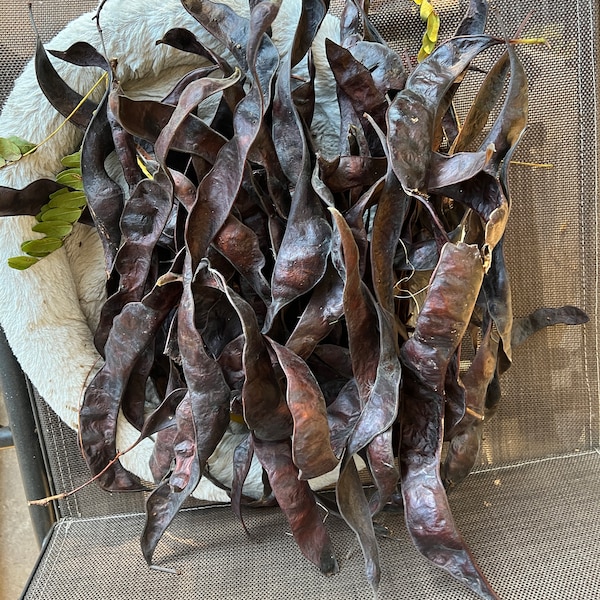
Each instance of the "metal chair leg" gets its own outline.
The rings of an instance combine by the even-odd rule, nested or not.
[[[4,332],[0,328],[0,393],[4,400],[9,421],[10,433],[16,450],[19,467],[27,501],[51,496],[51,487],[39,438],[34,406],[27,381],[7,342]],[[30,506],[29,511],[37,541],[40,546],[56,519],[54,506],[50,504],[45,507],[39,506]]]

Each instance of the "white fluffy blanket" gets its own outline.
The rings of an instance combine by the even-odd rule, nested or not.
[[[78,223],[63,247],[26,271],[15,271],[7,266],[7,258],[19,255],[21,242],[36,236],[31,230],[33,216],[0,218],[0,323],[22,368],[45,400],[69,427],[77,429],[79,407],[87,383],[102,363],[93,343],[93,333],[105,295],[105,279],[102,249],[95,229]],[[214,41],[183,8],[178,0],[108,0],[101,13],[101,22],[108,55],[118,60],[118,76],[126,93],[133,97],[163,97],[181,75],[202,62],[200,57],[155,44],[171,27],[186,27],[207,45],[221,51]],[[40,142],[64,120],[47,102],[37,84],[33,64],[29,64],[17,81],[0,117],[0,137],[15,135],[33,142]],[[33,154],[0,171],[0,185],[21,189],[38,178],[52,178],[61,168],[60,159],[78,149],[82,133],[69,124]],[[338,131],[334,82],[323,79],[321,66],[325,64],[324,38],[339,39],[337,20],[327,16],[313,49],[317,70],[317,105],[315,121],[324,144],[323,132]],[[47,45],[50,49],[65,50],[75,42],[84,40],[100,48],[99,35],[91,14],[86,14],[71,23]],[[231,454],[240,437],[233,426],[209,463],[211,472],[226,484],[231,481]],[[83,94],[91,88],[100,75],[95,69],[77,67],[55,60],[55,68],[74,89]],[[297,0],[285,0],[273,28],[273,39],[279,48],[287,48],[292,30],[293,14],[300,9]],[[154,442],[149,438],[121,459],[125,467],[143,479],[152,480],[148,462]],[[193,495],[200,498],[228,501],[227,494],[203,479]],[[139,433],[122,418],[118,430],[118,448],[128,448]],[[254,464],[244,491],[256,497],[262,492],[260,468]],[[247,13],[248,0],[226,0],[240,14]]]

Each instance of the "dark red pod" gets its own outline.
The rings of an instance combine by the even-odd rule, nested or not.
[[[443,247],[437,267],[432,276],[429,292],[418,318],[413,336],[402,346],[400,354],[405,369],[402,390],[401,440],[400,444],[401,486],[407,527],[417,549],[435,564],[445,569],[485,599],[491,600],[497,598],[477,565],[454,523],[440,475],[440,459],[444,430],[445,380],[447,367],[463,337],[471,317],[483,278],[484,270],[478,247],[460,243],[456,245],[447,244]]]

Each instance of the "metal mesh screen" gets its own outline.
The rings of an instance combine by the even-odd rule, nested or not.
[[[514,157],[510,172],[512,207],[507,232],[506,251],[512,286],[514,316],[523,316],[539,307],[572,304],[585,309],[592,321],[583,328],[556,327],[542,332],[515,351],[514,365],[502,380],[504,398],[497,416],[488,424],[480,465],[501,464],[588,449],[599,445],[599,420],[597,315],[599,166],[598,145],[598,8],[595,2],[559,3],[524,0],[516,2],[494,2],[488,25],[489,33],[515,32],[524,18],[531,12],[531,19],[522,36],[546,38],[551,46],[521,46],[518,51],[528,75],[530,104],[529,127]],[[371,12],[374,24],[393,48],[414,58],[420,45],[418,7],[407,0],[372,1]],[[440,40],[452,35],[469,2],[447,1],[434,3],[441,13]],[[458,115],[464,117],[483,74],[470,72],[456,100]],[[498,54],[491,52],[475,64],[484,71]]]
[[[563,327],[542,332],[515,353],[515,364],[503,381],[504,398],[498,417],[489,423],[481,458],[481,465],[492,465],[595,447],[599,444],[597,338],[597,249],[598,159],[597,147],[598,106],[596,85],[597,67],[597,8],[592,2],[578,2],[575,11],[572,4],[521,1],[512,3],[498,2],[490,17],[489,31],[501,35],[503,28],[512,33],[532,10],[533,15],[524,35],[546,37],[552,47],[520,47],[519,52],[528,74],[530,99],[529,128],[516,154],[511,168],[512,210],[507,233],[507,257],[513,288],[513,306],[516,316],[522,316],[541,306],[577,305],[587,311],[593,320],[584,328],[573,330]],[[372,3],[373,22],[394,48],[414,58],[419,46],[417,6],[403,0]],[[469,2],[436,2],[442,14],[441,40],[453,33]],[[456,101],[459,115],[464,116],[483,75],[471,72]],[[476,64],[484,70],[491,62],[484,59]]]
[[[327,524],[340,566],[340,574],[326,578],[301,556],[279,510],[246,510],[244,514],[251,538],[246,537],[239,523],[227,508],[204,510],[195,509],[179,513],[160,543],[155,556],[157,566],[179,571],[175,574],[148,570],[138,549],[143,520],[141,515],[115,516],[103,519],[67,519],[59,524],[25,597],[29,600],[111,599],[152,598],[159,600],[203,598],[262,600],[266,598],[299,599],[372,600],[373,595],[365,579],[363,559],[354,535],[340,520],[330,515]],[[472,475],[450,498],[456,522],[500,598],[524,600],[590,600],[600,596],[600,572],[596,545],[600,532],[600,516],[597,509],[600,498],[600,454],[592,453],[581,456],[551,460]],[[388,529],[388,537],[379,539],[383,573],[378,600],[475,600],[476,596],[416,554],[399,514],[384,513],[376,519]],[[90,581],[103,582],[90,590]]]
[[[26,2],[16,2],[12,0],[0,0],[0,56],[0,107],[11,90],[15,77],[19,75],[25,65],[31,57],[35,47],[35,37],[30,20]],[[44,41],[48,41],[69,21],[87,11],[94,9],[98,3],[94,0],[71,0],[67,2],[55,1],[34,0],[31,4],[35,21]]]

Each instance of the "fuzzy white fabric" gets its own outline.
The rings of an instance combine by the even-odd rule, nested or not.
[[[0,218],[0,323],[22,368],[45,400],[69,427],[77,429],[79,407],[86,384],[102,363],[93,343],[93,334],[105,296],[105,279],[102,249],[95,229],[78,223],[63,247],[24,272],[7,267],[7,258],[21,254],[20,243],[36,236],[31,230],[33,216]],[[223,50],[184,9],[178,0],[108,0],[101,13],[101,22],[108,55],[118,59],[118,76],[126,93],[132,97],[163,97],[184,72],[202,63],[202,58],[154,43],[171,27],[184,27],[192,31],[202,42],[218,51]],[[40,142],[64,120],[49,104],[37,85],[33,64],[29,64],[17,81],[0,117],[0,136],[16,135],[33,142]],[[82,135],[74,126],[68,125],[35,153],[0,171],[0,185],[21,188],[42,177],[52,178],[61,168],[60,158],[78,150]],[[334,82],[327,75],[324,41],[327,37],[338,41],[338,21],[328,15],[316,40],[313,50],[317,71],[317,106],[315,114],[316,132],[327,152],[327,133],[336,138],[339,119]],[[99,35],[91,12],[72,22],[47,45],[50,49],[65,50],[75,42],[86,41],[99,48]],[[239,430],[234,424],[209,463],[211,472],[227,485],[232,481],[231,455],[240,438]],[[273,26],[273,40],[282,53],[289,47],[299,4],[296,0],[283,0],[279,15]],[[82,94],[89,91],[100,75],[97,69],[76,67],[53,59],[56,69],[69,85]],[[154,441],[148,439],[124,456],[122,462],[126,468],[146,480],[152,480],[148,462]],[[227,495],[203,478],[193,496],[211,500],[228,501]],[[118,449],[128,448],[137,437],[137,431],[121,417],[118,429]],[[262,490],[260,467],[254,463],[245,490],[250,496],[259,496]],[[247,0],[226,0],[241,15],[248,13]],[[313,484],[319,486],[330,479]]]

